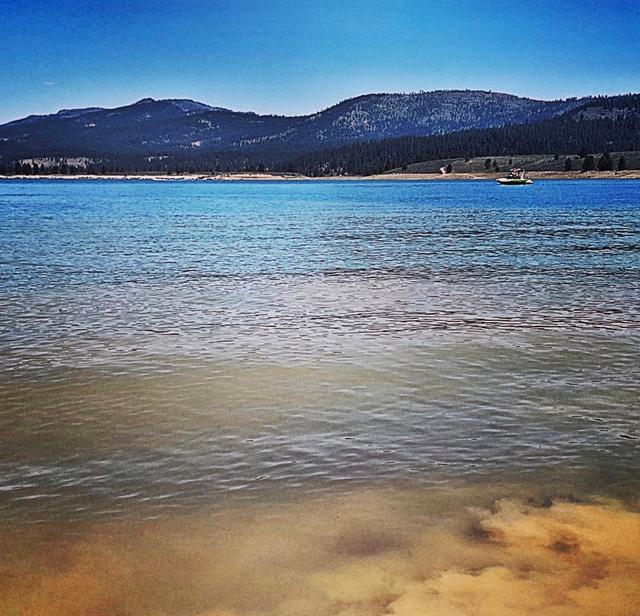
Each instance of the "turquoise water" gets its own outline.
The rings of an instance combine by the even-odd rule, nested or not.
[[[9,181],[0,182],[0,517],[12,520],[66,519],[125,516],[139,509],[161,513],[214,507],[227,498],[268,499],[283,493],[321,493],[391,482],[431,485],[501,478],[533,482],[544,474],[560,474],[612,492],[637,494],[640,465],[640,181],[540,181],[526,187],[502,187],[490,182],[283,182]]]

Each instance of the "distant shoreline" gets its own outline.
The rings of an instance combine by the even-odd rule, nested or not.
[[[453,180],[464,181],[475,180],[494,181],[498,178],[504,176],[504,173],[453,173],[447,174],[425,173],[389,173],[365,176],[335,176],[315,177],[286,173],[228,172],[230,173],[204,174],[200,173],[175,175],[159,174],[110,174],[106,175],[90,174],[64,175],[22,175],[0,176],[0,180],[104,180],[117,181],[128,180],[179,181],[345,181],[449,181]],[[607,171],[569,172],[541,171],[528,173],[528,178],[544,180],[579,180],[602,179],[640,179],[640,170],[626,170],[624,171]]]

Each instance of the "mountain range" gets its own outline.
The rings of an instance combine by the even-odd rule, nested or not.
[[[436,91],[408,94],[369,94],[346,100],[317,113],[305,116],[260,115],[250,112],[238,112],[186,99],[143,99],[133,104],[112,109],[95,107],[60,111],[52,115],[30,116],[0,126],[0,156],[5,160],[34,157],[91,157],[169,155],[229,150],[249,151],[259,149],[279,150],[287,156],[305,151],[362,141],[410,135],[417,136],[446,133],[468,128],[483,128],[511,124],[532,123],[564,112],[580,104],[580,99],[544,101],[491,92],[475,91]]]
[[[401,138],[424,138],[472,130],[480,131],[510,126],[535,125],[582,109],[582,117],[592,111],[602,99],[589,97],[546,101],[487,91],[449,90],[403,94],[368,94],[349,99],[316,113],[304,116],[261,115],[251,112],[240,112],[187,99],[142,99],[130,105],[109,109],[98,107],[62,110],[50,115],[35,115],[0,125],[0,165],[8,166],[18,161],[44,162],[63,159],[87,167],[98,165],[126,169],[167,170],[189,166],[199,169],[238,169],[249,166],[280,167],[310,153],[349,146],[358,143]],[[603,116],[596,110],[594,118]]]

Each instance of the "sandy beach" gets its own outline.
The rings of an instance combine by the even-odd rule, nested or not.
[[[88,174],[66,175],[24,175],[0,176],[0,180],[141,180],[166,181],[312,181],[425,181],[477,180],[494,181],[505,173],[454,173],[446,174],[424,173],[389,173],[365,176],[339,176],[311,177],[300,174],[286,173],[228,172],[230,173],[205,174],[201,173],[176,175],[158,174],[117,174],[106,175]],[[624,171],[609,171],[569,172],[541,171],[528,173],[528,177],[535,180],[565,180],[640,179],[640,170],[628,170]]]

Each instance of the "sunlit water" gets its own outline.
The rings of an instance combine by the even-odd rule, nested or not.
[[[263,511],[285,502],[265,526],[267,553],[284,549],[276,539],[283,526],[310,525],[317,539],[292,539],[289,574],[316,549],[334,546],[327,563],[391,553],[421,543],[416,530],[434,522],[425,494],[446,502],[456,493],[458,511],[471,504],[491,507],[497,498],[588,498],[599,495],[634,502],[640,493],[640,181],[539,181],[527,187],[502,187],[490,182],[306,182],[245,183],[1,181],[0,196],[0,519],[15,529],[50,524],[129,524],[113,534],[126,552],[135,542],[121,538],[146,519],[176,525],[153,536],[165,547],[179,535],[220,543],[221,525],[192,521],[204,515],[233,517],[234,555],[252,534],[232,511]],[[267,580],[269,600],[256,589],[255,606],[234,585],[271,565],[259,559],[251,571],[238,567],[222,593],[199,581],[194,595],[113,608],[113,597],[97,597],[86,614],[419,614],[420,598],[387,589],[388,601],[350,595],[319,604],[311,590],[318,571],[282,587]],[[139,592],[156,594],[182,567],[179,561]],[[319,512],[351,526],[320,530]],[[444,569],[487,566],[456,560],[448,553]],[[145,568],[155,552],[146,544],[135,553]],[[468,540],[468,531],[446,527],[450,542]],[[571,511],[585,528],[596,514]],[[24,602],[24,589],[17,589],[7,612]],[[67,579],[64,596],[75,602],[77,588]],[[343,518],[327,512],[328,503],[341,503]],[[105,547],[91,535],[89,554]],[[213,550],[208,561],[230,557]],[[443,603],[433,613],[455,613]],[[480,525],[503,524],[481,516]],[[406,591],[405,569],[397,583]],[[489,603],[487,614],[503,613]],[[378,578],[372,573],[354,586]],[[334,543],[345,536],[349,548]]]

